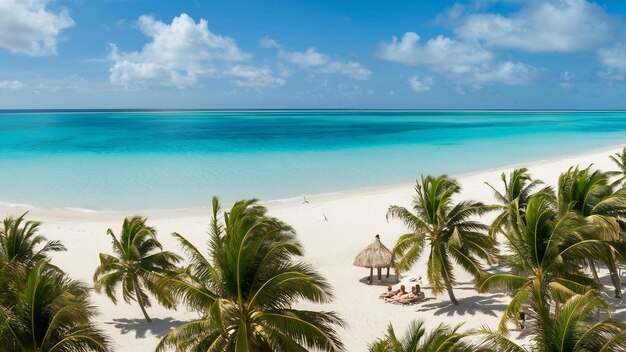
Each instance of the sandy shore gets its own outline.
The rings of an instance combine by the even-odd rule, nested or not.
[[[266,202],[272,214],[280,218],[295,228],[306,251],[306,259],[313,263],[332,284],[336,300],[322,309],[338,311],[348,324],[340,333],[348,351],[365,351],[368,343],[378,336],[382,336],[389,322],[393,322],[398,332],[402,332],[409,321],[422,317],[431,328],[442,322],[449,323],[465,322],[465,328],[475,328],[485,325],[495,328],[509,300],[508,296],[500,294],[477,294],[473,289],[468,275],[458,271],[457,277],[462,284],[454,290],[461,305],[450,305],[446,294],[417,306],[405,307],[386,304],[377,298],[384,289],[385,283],[370,285],[364,283],[368,273],[367,269],[353,267],[352,262],[355,255],[372,241],[374,235],[380,233],[382,242],[391,247],[398,236],[405,232],[402,225],[395,221],[387,222],[384,215],[391,204],[409,206],[413,195],[413,183],[399,185],[307,197],[310,203],[301,205],[301,198]],[[110,238],[104,235],[109,227],[118,232],[124,217],[132,214],[111,212],[93,213],[69,210],[51,210],[0,205],[0,215],[16,214],[29,210],[29,218],[44,221],[43,232],[49,239],[60,239],[69,248],[67,252],[55,254],[53,261],[73,277],[91,283],[92,274],[98,263],[98,253],[111,251]],[[198,316],[181,307],[176,311],[168,310],[156,305],[148,310],[154,321],[150,324],[144,322],[140,309],[136,304],[112,304],[105,296],[94,294],[93,300],[100,310],[99,323],[113,339],[116,351],[152,351],[162,335],[172,327]],[[149,223],[157,228],[161,241],[168,250],[179,251],[178,246],[169,234],[175,231],[180,232],[199,245],[205,244],[210,212],[207,208],[171,211],[155,211],[140,213],[149,218]],[[615,168],[607,156],[619,150],[613,149],[556,160],[535,162],[527,165],[534,178],[541,179],[550,185],[556,185],[559,174],[572,165],[588,166],[593,163],[596,168],[609,171]],[[509,173],[512,167],[457,176],[463,187],[462,197],[492,203],[492,193],[484,181],[500,186],[500,173]],[[621,318],[626,319],[626,303],[606,297]],[[425,276],[425,255],[408,275]],[[513,337],[520,338],[520,331],[512,330]],[[601,274],[609,284],[606,270],[601,270]],[[425,283],[427,297],[433,296]],[[211,200],[207,194],[207,205]]]

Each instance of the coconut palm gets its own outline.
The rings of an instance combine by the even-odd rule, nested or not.
[[[477,347],[463,340],[470,334],[459,332],[461,324],[454,327],[450,327],[444,324],[441,324],[427,334],[423,321],[419,320],[410,323],[404,337],[399,339],[391,323],[387,329],[387,334],[382,338],[369,345],[369,352],[437,352],[441,351],[456,352],[474,352],[478,350]]]
[[[529,199],[535,188],[544,183],[540,180],[533,180],[529,173],[527,168],[520,168],[512,171],[509,175],[508,180],[505,173],[501,173],[501,179],[504,186],[503,192],[498,191],[494,186],[486,182],[486,185],[493,189],[495,199],[499,203],[497,207],[500,209],[500,213],[495,218],[490,227],[489,233],[494,241],[496,237],[496,234],[504,231],[504,227],[508,226],[508,220],[510,219],[509,212],[511,208],[511,203],[517,199],[518,209],[523,215]],[[544,190],[548,190],[547,186]]]
[[[586,219],[588,223],[595,226],[596,231],[589,233],[595,238],[612,243],[620,242],[622,238],[622,228],[626,228],[626,188],[615,191],[609,180],[608,174],[600,171],[591,171],[589,167],[582,169],[573,166],[566,172],[560,175],[558,187],[558,200],[560,211],[564,212],[572,210]],[[621,298],[621,283],[615,263],[618,253],[610,245],[601,257],[594,257],[603,262],[608,267],[615,290],[615,298]],[[588,260],[593,273],[595,273],[595,266],[592,260]]]
[[[530,197],[523,217],[519,211],[517,201],[513,202],[515,209],[511,212],[510,229],[504,233],[509,254],[505,257],[506,263],[512,267],[512,272],[490,274],[483,276],[477,286],[478,291],[485,292],[495,287],[505,286],[512,290],[514,295],[501,320],[499,327],[500,332],[508,333],[507,322],[518,322],[518,314],[524,304],[528,303],[531,309],[530,316],[538,320],[543,319],[548,321],[550,313],[550,301],[562,302],[575,294],[583,294],[596,285],[594,281],[583,274],[578,265],[582,258],[599,256],[607,250],[607,245],[602,241],[589,238],[588,232],[592,229],[586,220],[571,210],[560,215],[553,194],[546,192],[540,192]]]
[[[292,228],[275,218],[268,216],[266,208],[256,204],[256,200],[245,200],[236,202],[229,212],[223,213],[223,222],[219,221],[220,205],[218,199],[213,197],[213,216],[210,228],[209,257],[205,257],[200,249],[179,234],[173,234],[180,242],[190,260],[189,266],[175,277],[165,278],[162,284],[189,307],[202,315],[200,319],[182,325],[165,334],[156,350],[163,351],[173,347],[178,351],[304,351],[311,349],[322,351],[339,351],[343,348],[335,328],[344,324],[335,313],[296,309],[292,305],[301,300],[319,303],[329,302],[332,298],[329,284],[311,266],[297,259],[304,254]]]
[[[412,212],[404,207],[395,205],[389,207],[387,218],[400,219],[411,232],[400,236],[393,249],[394,255],[400,259],[396,261],[396,271],[399,278],[400,272],[409,270],[421,255],[427,243],[430,247],[427,268],[428,279],[434,293],[442,293],[444,289],[448,292],[451,302],[457,306],[458,302],[454,295],[453,287],[456,283],[452,264],[453,260],[475,277],[479,277],[483,271],[481,260],[492,261],[494,254],[494,243],[487,233],[489,227],[473,219],[484,214],[493,208],[476,201],[463,201],[453,204],[452,197],[460,192],[460,185],[453,179],[443,175],[437,177],[429,176],[417,182],[415,189],[417,194],[414,198]]]
[[[41,223],[37,221],[25,220],[26,212],[17,218],[10,216],[4,219],[0,231],[0,258],[7,263],[10,262],[19,263],[25,266],[29,266],[47,257],[50,252],[64,251],[65,247],[58,241],[47,241],[45,237],[39,234],[39,228]]]
[[[621,152],[616,153],[608,157],[616,164],[619,170],[608,172],[609,176],[616,176],[617,178],[613,183],[614,186],[623,187],[626,181],[626,148],[623,148]]]
[[[592,290],[582,295],[575,295],[568,299],[560,310],[553,315],[545,316],[546,320],[538,320],[533,330],[533,347],[530,351],[555,352],[587,352],[594,351],[617,352],[626,351],[626,322],[613,318],[598,321],[594,319],[601,311],[609,313],[606,303],[598,296],[597,292]],[[513,342],[498,332],[483,330],[483,347],[498,351],[523,352],[529,351]]]
[[[42,223],[35,221],[25,220],[25,213],[16,218],[10,216],[4,219],[0,228],[0,292],[8,292],[10,284],[16,280],[24,280],[29,270],[40,260],[48,259],[48,255],[52,252],[62,251],[66,248],[58,241],[49,241],[43,236],[39,234],[39,228]],[[12,307],[15,303],[11,295],[0,295],[0,305],[7,307]]]
[[[15,305],[0,307],[0,339],[2,351],[29,352],[70,352],[109,351],[109,341],[102,331],[95,327],[92,321],[96,310],[88,303],[89,290],[83,283],[72,280],[56,267],[50,265],[45,261],[40,261],[32,267],[24,280],[12,280],[9,291],[2,294],[12,296]]]
[[[146,291],[150,292],[160,304],[168,308],[175,307],[174,298],[156,284],[160,276],[167,274],[176,269],[175,264],[181,260],[180,256],[168,251],[164,251],[156,236],[156,229],[145,224],[147,219],[137,216],[124,219],[122,233],[119,240],[110,228],[106,233],[112,237],[114,255],[100,253],[100,263],[93,276],[95,290],[99,293],[103,291],[113,302],[117,303],[116,291],[121,285],[122,297],[126,303],[136,299],[146,320],[152,322],[144,307],[150,307],[151,303]]]

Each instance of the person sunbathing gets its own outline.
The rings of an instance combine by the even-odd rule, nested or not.
[[[417,286],[413,287],[412,288],[412,292],[403,298],[397,300],[396,302],[402,304],[410,304],[415,303],[421,301],[425,299],[425,296],[423,292],[422,293],[418,284]]]
[[[401,285],[399,290],[395,291],[390,291],[388,296],[384,297],[385,301],[388,302],[392,302],[404,295],[406,295],[408,294],[405,289],[405,285]]]
[[[381,298],[390,298],[396,295],[401,290],[393,290],[392,286],[388,284],[387,288],[387,292],[383,293],[378,297]]]
[[[407,298],[410,294],[405,290],[405,286],[401,284],[400,288],[400,292],[399,292],[395,295],[394,295],[392,299],[397,302],[397,301]],[[412,293],[414,293],[414,286],[412,289]]]
[[[416,297],[420,299],[424,299],[425,297],[424,291],[423,293],[421,290],[421,288],[419,284],[415,286],[416,292]]]

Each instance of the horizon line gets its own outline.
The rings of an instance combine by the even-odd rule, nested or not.
[[[626,109],[567,109],[549,108],[543,109],[539,108],[535,109],[526,109],[522,108],[518,109],[482,108],[235,108],[231,109],[209,108],[55,108],[51,109],[43,108],[29,108],[25,109],[0,109],[0,113],[56,112],[253,112],[257,111],[262,112],[269,112],[274,111],[278,112],[297,111],[425,111],[481,111],[504,112],[626,112]]]

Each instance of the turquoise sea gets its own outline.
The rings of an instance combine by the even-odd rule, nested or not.
[[[0,112],[0,202],[56,208],[68,207],[101,210],[165,209],[208,206],[212,195],[218,195],[226,202],[241,198],[255,197],[267,200],[371,186],[411,182],[420,174],[456,174],[585,152],[622,144],[626,141],[626,112],[453,111],[246,111],[176,112],[159,111],[131,112],[109,111],[87,112]]]

